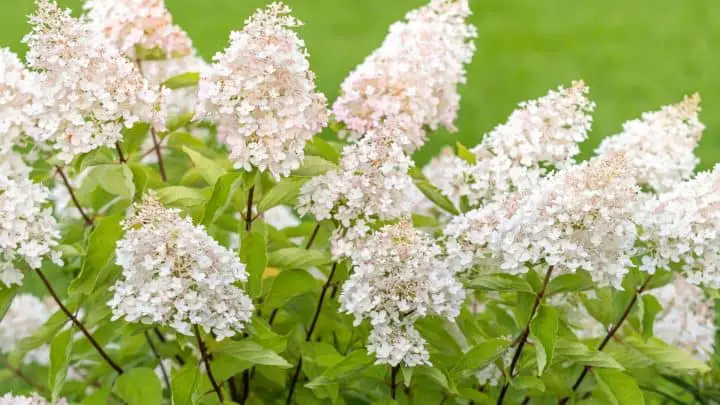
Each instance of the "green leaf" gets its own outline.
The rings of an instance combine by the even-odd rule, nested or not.
[[[202,373],[198,364],[190,361],[178,370],[173,372],[171,380],[172,392],[172,403],[175,405],[193,405],[198,403],[202,394],[199,392],[204,374]]]
[[[119,196],[127,199],[132,200],[135,194],[135,185],[133,182],[133,174],[126,164],[109,164],[96,166],[92,170],[90,176],[101,188],[111,194]]]
[[[506,340],[500,339],[489,339],[475,346],[465,353],[463,355],[454,366],[453,371],[458,372],[467,370],[476,371],[486,366],[498,358],[507,348],[509,344]]]
[[[60,333],[53,338],[50,347],[50,363],[48,375],[48,388],[50,389],[53,403],[59,399],[60,393],[67,377],[67,371],[69,366],[73,343],[72,337],[74,332],[72,327]]]
[[[193,87],[198,85],[200,78],[200,74],[197,72],[187,72],[171,77],[161,84],[161,85],[170,89],[177,89],[189,87]]]
[[[294,178],[290,177],[282,180],[266,193],[263,196],[257,207],[258,212],[262,213],[278,205],[293,205],[302,187],[308,180],[307,178]]]
[[[293,269],[280,272],[273,282],[273,283],[267,298],[266,305],[271,308],[279,308],[283,306],[292,298],[314,290],[317,285],[317,280],[305,270],[299,269]]]
[[[312,141],[307,144],[309,152],[315,152],[311,155],[316,155],[336,164],[339,163],[341,155],[340,151],[330,143],[318,137],[314,137]]]
[[[643,339],[647,339],[653,336],[653,328],[656,316],[663,309],[656,297],[649,294],[642,295],[642,335]]]
[[[467,285],[468,288],[492,291],[499,291],[503,292],[507,291],[512,292],[524,292],[534,294],[534,290],[526,280],[520,277],[512,275],[500,273],[492,274],[481,275],[471,280]]]
[[[477,162],[477,156],[468,149],[462,144],[458,142],[457,144],[456,142],[457,150],[457,156],[464,160],[468,163],[474,166]]]
[[[2,321],[12,302],[18,290],[19,286],[14,286],[9,288],[0,288],[0,321]]]
[[[686,373],[691,371],[702,373],[709,371],[710,369],[706,364],[696,359],[689,353],[679,348],[667,344],[656,338],[650,338],[646,342],[641,339],[631,336],[629,336],[624,339],[625,344],[640,352],[651,360],[656,366],[665,371],[672,371],[682,373]]]
[[[135,162],[129,162],[128,166],[132,172],[133,176],[133,181],[135,188],[135,194],[134,198],[140,198],[144,194],[150,180],[151,173],[149,168],[142,164]]]
[[[247,288],[251,297],[258,297],[262,292],[262,279],[268,261],[265,238],[261,233],[255,231],[251,232],[243,232],[242,235],[240,254],[240,259],[246,266],[246,270],[249,276]]]
[[[111,392],[111,386],[104,386],[91,394],[85,397],[80,405],[106,405],[109,403],[108,398]]]
[[[601,390],[610,404],[617,405],[645,405],[644,397],[634,378],[620,371],[607,369],[593,369],[593,373]]]
[[[188,147],[194,149],[201,149],[205,148],[205,143],[200,139],[187,132],[183,131],[176,131],[168,134],[166,143],[169,148],[179,151],[183,151],[183,147]]]
[[[268,266],[284,269],[305,269],[314,266],[321,266],[329,264],[331,260],[324,252],[312,249],[306,249],[293,247],[276,250],[268,255]]]
[[[584,344],[580,342],[573,342],[562,339],[558,339],[556,343],[556,349],[553,363],[560,363],[564,361],[569,361],[579,365],[585,365],[593,367],[617,369],[621,370],[625,369],[612,357],[606,353],[590,349]]]
[[[293,367],[285,359],[274,352],[254,342],[248,341],[234,341],[226,339],[220,342],[213,343],[209,348],[212,353],[228,355],[238,360],[246,362],[255,365],[261,365],[285,368]]]
[[[459,212],[452,202],[445,196],[441,192],[438,188],[433,185],[428,181],[424,180],[415,180],[415,184],[422,193],[437,206],[442,209],[453,215],[459,215]]]
[[[519,376],[511,380],[511,385],[519,390],[531,390],[543,392],[545,391],[545,385],[541,379],[535,376]]]
[[[338,166],[331,162],[320,157],[311,155],[305,157],[304,161],[302,166],[296,170],[292,172],[292,175],[296,176],[313,177],[324,174],[330,171],[338,169]]]
[[[171,186],[156,190],[157,198],[164,204],[169,206],[182,207],[187,208],[197,206],[205,202],[206,198],[199,189],[181,186]]]
[[[78,293],[88,295],[94,291],[96,284],[99,280],[104,279],[104,273],[114,255],[117,240],[122,236],[123,232],[120,222],[122,218],[121,216],[111,216],[100,219],[96,222],[96,226],[91,233],[88,239],[87,252],[79,275],[71,284],[68,291],[72,294]]]
[[[580,270],[579,272],[559,275],[553,278],[548,285],[546,295],[549,296],[560,293],[573,292],[578,292],[593,289],[595,285],[588,273]]]
[[[162,386],[156,375],[152,369],[139,367],[131,369],[118,377],[115,382],[114,391],[118,396],[129,405],[158,405],[162,403]]]
[[[374,358],[368,354],[363,350],[359,350],[351,353],[346,357],[332,365],[321,375],[310,382],[305,386],[311,389],[347,379],[357,377],[359,372],[371,366],[374,362]]]
[[[215,183],[212,194],[206,203],[201,223],[207,227],[214,223],[225,210],[240,187],[242,182],[242,177],[240,173],[230,172],[220,176]]]
[[[555,308],[546,305],[542,305],[537,314],[531,323],[531,332],[535,339],[536,345],[536,354],[538,369],[538,375],[542,375],[544,370],[547,365],[552,363],[556,345],[559,325],[557,312]]]
[[[222,165],[185,146],[184,145],[183,151],[189,156],[196,168],[198,168],[205,181],[210,185],[214,185],[219,177],[226,173],[226,169]]]

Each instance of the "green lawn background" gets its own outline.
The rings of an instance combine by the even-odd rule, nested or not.
[[[583,145],[583,156],[588,156],[603,137],[619,132],[622,122],[661,105],[676,102],[685,94],[699,90],[703,98],[702,119],[708,126],[698,153],[705,169],[720,161],[720,115],[718,60],[716,47],[720,45],[720,8],[715,0],[470,0],[474,13],[471,21],[479,28],[478,49],[468,73],[468,84],[462,87],[463,100],[456,134],[438,132],[417,157],[423,162],[441,146],[459,140],[468,145],[476,144],[483,134],[505,119],[517,102],[544,94],[549,89],[582,77],[591,87],[591,98],[597,102],[592,138]],[[391,23],[401,18],[406,11],[423,3],[419,0],[288,0],[296,15],[306,23],[301,32],[311,54],[311,63],[321,89],[333,101],[340,83],[349,71],[380,43]],[[191,34],[200,53],[208,58],[225,46],[229,31],[242,28],[243,20],[267,0],[166,0],[177,22]],[[2,0],[2,22],[0,29],[0,44],[22,52],[21,38],[27,30],[26,17],[34,8],[31,0]],[[60,0],[62,4],[79,11],[80,0]]]

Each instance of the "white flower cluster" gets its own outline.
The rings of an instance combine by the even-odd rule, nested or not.
[[[435,131],[441,124],[453,131],[460,98],[457,92],[457,85],[465,82],[465,65],[470,61],[475,50],[472,40],[477,34],[475,28],[464,21],[471,13],[467,0],[432,0],[429,4],[407,14],[406,19],[392,25],[382,45],[349,75],[341,86],[341,94],[333,106],[333,112],[337,120],[345,124],[351,138],[356,139],[380,125],[389,118],[401,123],[411,142],[406,146],[410,150],[418,148],[425,142],[425,126]]]
[[[267,170],[276,177],[287,176],[303,162],[305,143],[324,128],[327,123],[326,97],[321,93],[316,92],[314,75],[309,69],[308,55],[303,42],[292,29],[302,24],[289,15],[291,9],[280,3],[273,3],[264,10],[259,10],[246,21],[243,31],[231,33],[230,46],[224,51],[215,55],[213,65],[202,74],[198,96],[197,117],[206,118],[217,123],[219,138],[230,146],[230,158],[237,168]]]
[[[50,405],[51,403],[37,394],[33,394],[31,397],[25,396],[15,395],[8,393],[0,397],[0,405]],[[68,405],[68,402],[62,398],[51,404],[55,405]]]
[[[138,56],[136,52],[138,47],[148,51],[159,50],[164,55],[169,58],[187,56],[193,52],[192,41],[183,30],[172,22],[172,16],[166,8],[163,0],[86,0],[84,7],[87,11],[87,15],[94,29],[110,38],[124,54],[134,59]]]
[[[53,301],[47,300],[43,301],[30,294],[19,294],[13,300],[4,317],[0,322],[0,353],[9,354],[14,351],[18,342],[34,334],[49,318],[56,309],[56,306]],[[24,359],[24,363],[34,363],[47,366],[49,363],[49,348],[47,344],[27,353]]]
[[[344,285],[339,299],[341,311],[354,316],[356,325],[366,318],[370,319],[373,330],[370,336],[368,351],[376,355],[378,364],[415,366],[429,363],[429,356],[424,346],[425,342],[414,327],[414,321],[431,314],[453,319],[457,316],[466,292],[441,257],[442,250],[430,237],[415,229],[407,219],[396,224],[386,226],[368,236],[364,241],[351,255],[353,270],[352,275]]]
[[[0,176],[0,282],[8,287],[14,284],[21,284],[23,279],[23,273],[16,265],[18,260],[22,260],[31,268],[35,269],[40,268],[43,259],[49,258],[58,265],[62,265],[60,252],[55,249],[60,238],[60,233],[57,222],[53,217],[51,208],[47,207],[49,192],[45,187],[22,177],[11,178]]]
[[[402,146],[407,144],[407,138],[402,129],[391,125],[384,125],[369,132],[359,141],[344,148],[341,160],[341,168],[313,178],[303,186],[298,202],[298,210],[301,214],[312,213],[317,220],[332,219],[338,220],[346,227],[359,218],[368,218],[391,219],[399,217],[411,211],[411,201],[407,197],[408,190],[414,186],[407,170],[415,164],[405,153]]]
[[[162,60],[154,60],[142,61],[141,66],[144,77],[154,86],[159,86],[169,79],[184,73],[193,72],[200,73],[206,70],[209,66],[206,61],[196,55],[192,54],[188,56]],[[162,109],[167,115],[166,121],[170,121],[171,118],[182,116],[188,114],[193,116],[197,105],[198,95],[198,86],[193,86],[174,89],[166,89],[162,100],[165,104]]]
[[[168,325],[185,335],[192,335],[192,325],[199,325],[209,332],[215,333],[219,339],[230,337],[242,330],[251,317],[253,306],[249,297],[234,284],[248,280],[245,267],[234,253],[219,244],[208,235],[202,226],[193,225],[190,219],[180,217],[178,210],[165,208],[154,196],[148,194],[139,205],[136,214],[123,223],[127,235],[117,243],[116,262],[123,268],[123,278],[113,286],[114,296],[109,303],[115,319],[123,317],[129,322],[160,323]]]
[[[160,96],[158,89],[152,89],[132,63],[122,55],[115,45],[100,33],[93,31],[87,21],[73,18],[68,10],[61,10],[56,3],[49,0],[38,0],[38,10],[30,17],[32,32],[23,39],[29,47],[27,58],[29,66],[40,71],[43,93],[47,108],[40,120],[40,127],[59,151],[59,158],[68,162],[75,156],[103,146],[112,146],[121,139],[123,126],[130,127],[137,122],[152,122],[161,128],[162,122],[156,122]]]
[[[619,286],[633,253],[637,232],[633,217],[639,193],[622,154],[613,154],[576,165],[570,166],[543,180],[535,190],[502,203],[489,204],[454,219],[444,232],[450,239],[447,245],[458,247],[452,254],[468,256],[468,252],[480,261],[493,260],[501,270],[513,274],[527,272],[528,266],[539,265],[553,266],[556,275],[582,269],[587,270],[598,284]],[[460,263],[468,263],[468,257],[459,257]]]
[[[519,108],[513,112],[506,122],[498,126],[484,137],[482,142],[471,150],[475,157],[476,162],[470,163],[448,152],[437,158],[425,170],[429,179],[450,199],[456,201],[464,196],[472,206],[493,199],[504,199],[507,193],[518,190],[528,190],[536,186],[541,176],[545,175],[553,169],[565,167],[573,163],[573,158],[579,151],[579,143],[585,140],[591,125],[594,105],[587,97],[588,88],[582,81],[575,81],[569,89],[561,87],[538,99],[521,103]]]
[[[40,84],[40,79],[36,73],[28,71],[16,54],[6,48],[0,48],[0,135],[0,156],[6,156],[12,153],[13,147],[23,143],[22,136],[26,135],[35,140],[43,139],[38,124],[38,119],[42,115],[44,108],[39,99],[41,95]]]
[[[699,141],[705,128],[698,118],[700,98],[696,93],[679,104],[665,106],[658,111],[644,113],[640,119],[633,120],[625,123],[621,134],[604,139],[596,151],[599,155],[620,152],[624,152],[630,168],[639,185],[648,186],[658,192],[670,191],[677,182],[691,178],[699,160],[693,152]]]
[[[652,273],[658,268],[668,268],[671,263],[682,263],[682,268],[688,280],[695,284],[704,283],[713,288],[720,288],[720,164],[711,171],[699,173],[694,179],[676,184],[672,190],[647,199],[643,207],[637,213],[638,221],[642,228],[641,240],[647,243],[647,249],[642,259],[642,269]]]
[[[716,333],[714,321],[715,314],[713,301],[707,298],[701,288],[690,283],[679,275],[673,282],[661,288],[652,291],[653,295],[657,297],[663,309],[659,314],[654,326],[654,332],[655,336],[674,346],[684,349],[691,353],[700,361],[707,362],[712,356]]]

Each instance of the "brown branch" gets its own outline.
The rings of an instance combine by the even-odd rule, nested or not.
[[[56,170],[62,179],[66,187],[75,206],[79,211],[85,222],[87,226],[93,226],[93,221],[84,211],[76,196],[73,188],[64,172],[60,166],[56,166]]]
[[[530,333],[531,322],[540,305],[550,279],[553,269],[551,265],[548,269],[542,285],[540,291],[536,294],[533,306],[525,327],[522,333],[521,333],[517,348],[512,359],[507,379],[501,391],[497,401],[497,405],[501,405],[503,402],[510,385],[510,381],[513,377],[514,372],[525,344]]]
[[[162,362],[162,358],[159,353],[148,331],[145,329],[144,334],[148,344],[153,354],[157,359],[159,363],[159,367],[164,381],[168,389],[171,389],[170,380],[164,365]]]
[[[205,344],[202,339],[200,333],[199,327],[196,325],[194,325],[194,332],[201,355],[203,361],[206,369],[207,375],[210,381],[212,386],[218,397],[220,403],[224,403],[224,396],[221,389],[217,383],[212,372],[211,367],[210,361]]]
[[[127,163],[127,160],[124,155],[121,147],[119,141],[115,143],[115,144],[118,155],[118,157],[121,163]]]
[[[40,278],[50,294],[53,298],[61,310],[81,331],[91,344],[110,367],[114,369],[119,374],[123,375],[123,369],[111,359],[81,322],[68,309],[62,302],[44,274],[40,269],[34,269]]]
[[[602,351],[620,328],[631,312],[638,298],[647,288],[653,276],[649,275],[645,281],[635,292],[620,318],[612,327],[598,347],[597,351]],[[591,369],[591,366],[586,365],[578,378],[574,384],[571,390],[576,391]],[[564,397],[557,403],[560,405],[565,405],[569,401],[570,397]]]
[[[247,209],[247,213],[245,218],[246,222],[246,231],[249,232],[251,231],[252,223],[253,219],[252,215],[253,199],[255,186],[253,185],[249,190],[248,194]]]
[[[162,181],[167,181],[167,177],[164,165],[163,156],[162,158],[161,148],[156,136],[155,129],[151,127],[150,132],[158,162],[159,170],[161,177]]]
[[[320,229],[320,223],[318,223],[314,228],[310,237],[306,244],[305,249],[308,250],[311,248],[318,233]]]
[[[400,365],[395,365],[397,366],[391,367],[391,397],[394,401],[396,399],[397,377],[397,375],[400,369]]]

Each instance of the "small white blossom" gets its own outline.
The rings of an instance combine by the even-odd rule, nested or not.
[[[276,206],[264,212],[262,216],[265,223],[274,227],[279,230],[290,227],[298,226],[301,222],[293,212],[291,208],[287,206]]]
[[[450,239],[449,245],[455,248],[454,256],[460,255],[463,265],[469,261],[468,252],[480,263],[489,260],[497,264],[498,270],[514,274],[527,272],[528,265],[553,266],[556,275],[582,269],[587,270],[598,284],[619,286],[633,253],[637,230],[633,220],[634,208],[638,200],[639,192],[627,170],[627,164],[620,153],[568,167],[543,180],[537,188],[529,193],[467,213],[453,221],[445,232]]]
[[[315,90],[315,76],[309,69],[308,54],[303,42],[292,29],[302,24],[290,15],[290,9],[281,3],[274,3],[263,10],[259,10],[246,21],[243,31],[231,33],[229,48],[213,57],[214,64],[202,74],[198,97],[197,117],[210,119],[216,123],[218,128],[218,137],[230,146],[230,158],[237,168],[267,170],[276,177],[285,176],[300,166],[304,158],[304,144],[327,125],[326,97]]]
[[[672,283],[651,292],[657,297],[663,309],[658,315],[654,327],[655,336],[674,346],[679,347],[691,353],[699,360],[705,362],[711,358],[714,351],[714,346],[716,331],[714,321],[715,312],[713,301],[706,296],[702,289],[690,283],[679,275]]]
[[[4,317],[0,322],[0,353],[8,355],[14,351],[18,342],[34,334],[49,318],[57,308],[53,301],[47,300],[43,301],[30,294],[19,294],[13,300],[7,312]],[[34,363],[46,366],[49,364],[49,348],[47,344],[40,347],[27,353],[24,359],[24,363]]]
[[[44,186],[34,183],[23,177],[8,178],[0,175],[0,283],[8,287],[14,284],[21,284],[23,279],[23,273],[16,265],[16,260],[22,260],[32,269],[40,268],[43,259],[49,258],[58,265],[62,265],[59,251],[55,250],[60,236],[58,225],[56,221],[52,216],[51,208],[47,207],[49,192]]]
[[[0,405],[51,405],[51,402],[43,398],[37,394],[32,394],[32,396],[27,396],[13,395],[12,393],[8,393],[0,397]],[[68,403],[66,400],[62,398],[52,403],[52,405],[67,405]]]
[[[301,214],[312,213],[318,220],[331,219],[337,220],[347,227],[358,218],[368,218],[391,219],[400,217],[412,210],[411,201],[407,197],[408,190],[414,186],[407,170],[415,164],[404,152],[403,145],[407,144],[407,138],[400,128],[390,125],[385,125],[371,131],[356,143],[345,147],[341,160],[341,168],[313,178],[303,186],[298,202],[298,210]]]
[[[125,237],[118,242],[116,252],[116,262],[123,268],[123,278],[113,286],[114,296],[109,303],[115,319],[123,317],[129,322],[160,323],[170,326],[185,335],[192,335],[192,325],[198,325],[222,338],[230,337],[242,330],[252,314],[253,306],[249,297],[234,283],[247,281],[245,267],[235,254],[222,246],[210,237],[202,226],[193,225],[189,218],[181,218],[178,210],[163,207],[154,196],[149,195],[137,208],[137,213],[124,222]]]
[[[162,60],[149,60],[141,62],[141,69],[144,76],[153,86],[159,86],[169,79],[182,74],[189,73],[200,73],[209,68],[207,62],[197,55],[192,54],[187,56]],[[164,104],[162,108],[166,115],[166,122],[170,123],[175,118],[186,115],[193,116],[197,105],[198,93],[198,86],[190,86],[176,89],[164,89],[165,93],[162,100]]]
[[[435,131],[441,124],[453,132],[460,98],[456,87],[465,82],[465,65],[471,61],[475,48],[472,39],[476,37],[476,29],[464,21],[471,13],[467,0],[431,0],[428,4],[407,14],[406,19],[392,25],[382,45],[377,49],[345,79],[341,87],[341,93],[333,107],[334,116],[345,124],[351,138],[356,140],[389,118],[401,123],[411,142],[405,146],[410,150],[416,149],[425,142],[425,126]]]
[[[712,288],[720,288],[720,164],[711,171],[699,173],[694,179],[676,184],[671,191],[648,198],[644,205],[638,210],[637,217],[642,229],[641,240],[647,244],[642,261],[642,269],[651,273],[658,268],[668,268],[671,263],[681,263],[683,271],[690,282],[697,284],[705,283]]]
[[[630,169],[639,185],[649,187],[658,192],[670,191],[676,183],[691,178],[699,160],[693,153],[705,128],[698,118],[700,97],[696,94],[680,103],[663,107],[658,111],[644,113],[640,119],[632,120],[624,124],[622,133],[603,140],[596,153],[600,155],[619,152],[624,152]]]
[[[341,311],[354,316],[356,326],[364,319],[370,319],[373,328],[368,349],[377,354],[377,362],[396,365],[402,362],[408,366],[430,363],[424,347],[424,340],[412,326],[416,319],[435,314],[452,320],[457,316],[465,296],[464,289],[441,257],[442,251],[429,236],[413,228],[410,221],[404,220],[397,224],[386,226],[368,236],[350,255],[353,266],[353,273],[343,286],[339,299]]]
[[[121,54],[117,47],[101,34],[92,30],[86,20],[72,18],[69,10],[62,10],[51,0],[38,0],[38,9],[29,19],[33,31],[23,39],[29,47],[27,58],[29,66],[42,72],[40,80],[47,108],[38,125],[59,151],[59,158],[68,162],[75,156],[103,146],[111,146],[122,140],[122,127],[132,127],[137,121],[151,123],[161,128],[156,111],[160,103],[158,89],[152,89],[133,64]]]
[[[22,144],[24,135],[38,141],[42,140],[42,135],[38,125],[38,120],[45,108],[39,100],[42,91],[38,74],[27,70],[15,53],[6,48],[0,48],[0,135],[0,156],[11,154],[14,147]]]
[[[172,22],[172,16],[165,6],[164,0],[86,0],[84,5],[91,25],[96,31],[105,35],[113,41],[123,53],[134,59],[138,58],[136,52],[138,48],[148,51],[158,50],[165,56],[169,58],[187,56],[193,52],[192,41],[183,30]]]

